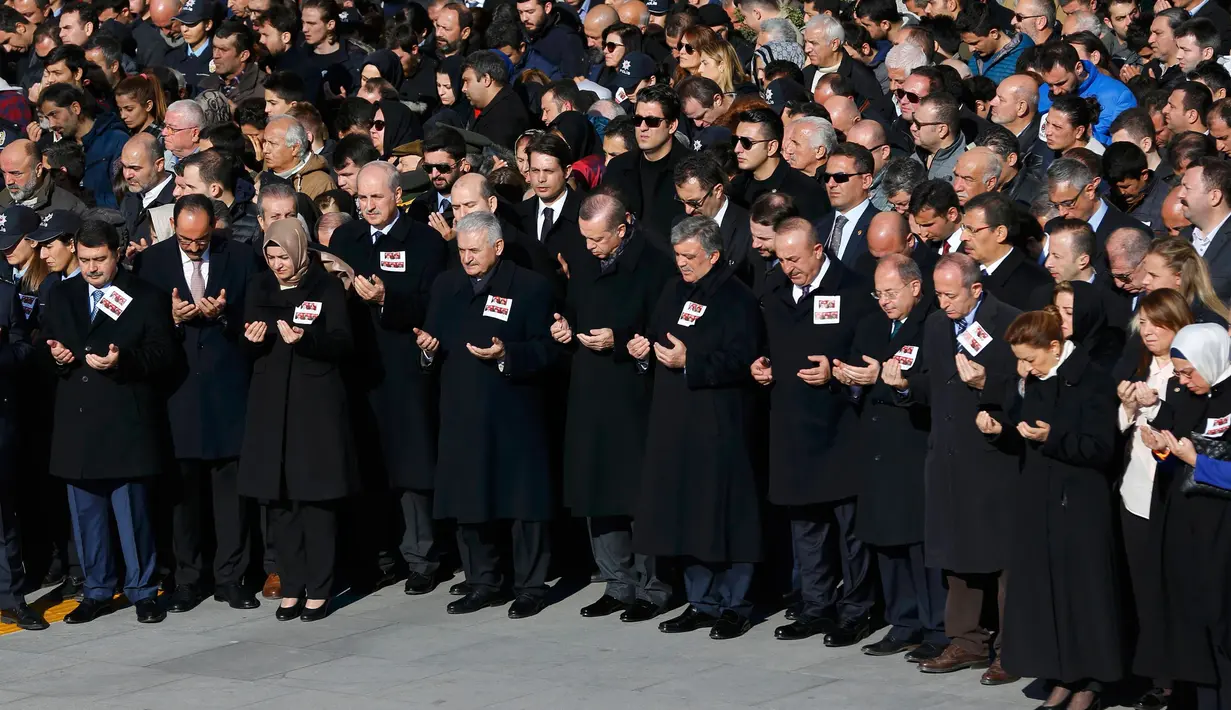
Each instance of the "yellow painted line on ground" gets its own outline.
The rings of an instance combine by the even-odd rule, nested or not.
[[[29,604],[31,608],[42,613],[46,621],[50,623],[61,622],[67,614],[77,608],[79,602],[74,599],[60,601],[55,593],[50,593]],[[122,593],[113,598],[113,610],[118,610],[126,608],[131,605]],[[0,625],[0,636],[25,631],[14,624],[4,623]],[[160,590],[159,595],[163,594]]]

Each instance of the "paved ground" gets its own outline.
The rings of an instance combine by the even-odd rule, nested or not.
[[[425,597],[408,598],[397,585],[351,603],[318,623],[276,622],[271,601],[252,612],[235,611],[213,601],[154,626],[138,625],[130,608],[81,627],[55,623],[48,631],[14,633],[0,637],[0,705],[29,709],[77,707],[148,709],[229,708],[319,710],[574,708],[658,710],[746,708],[900,710],[943,708],[958,710],[1008,710],[1039,705],[1025,696],[1025,682],[995,689],[979,686],[977,671],[926,677],[898,657],[874,659],[851,649],[826,649],[818,639],[789,643],[772,638],[780,613],[736,641],[712,642],[704,632],[675,636],[660,634],[653,623],[627,625],[615,618],[581,619],[577,609],[599,596],[600,587],[593,584],[529,620],[510,621],[502,607],[460,617],[446,615],[447,594],[444,587]]]

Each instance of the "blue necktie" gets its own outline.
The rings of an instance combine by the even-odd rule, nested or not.
[[[98,306],[104,294],[103,290],[97,288],[90,296],[91,300],[90,317],[91,322],[93,321],[97,313]]]
[[[896,336],[896,334],[900,329],[902,325],[901,321],[894,320],[891,327],[891,339]]]

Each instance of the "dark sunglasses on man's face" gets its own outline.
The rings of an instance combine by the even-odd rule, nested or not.
[[[750,150],[754,145],[768,142],[773,139],[754,140],[748,137],[744,137],[736,137],[736,143],[745,150]]]
[[[634,124],[639,127],[643,125],[653,129],[661,126],[665,119],[662,117],[658,117],[639,115],[634,115]]]
[[[451,173],[455,168],[457,164],[442,163],[438,164],[426,163],[421,166],[426,173],[430,174],[434,171],[443,174]]]
[[[838,184],[844,184],[853,178],[867,173],[862,172],[850,173],[830,173],[826,172],[823,174],[825,183],[826,182],[832,181]]]
[[[919,95],[913,92],[909,92],[899,88],[894,90],[894,94],[896,98],[900,99],[904,97],[911,103],[916,103],[920,102],[921,98]]]
[[[1028,19],[1034,19],[1039,17],[1043,17],[1043,15],[1023,15],[1019,13],[1015,13],[1013,16],[1017,23],[1021,23]]]

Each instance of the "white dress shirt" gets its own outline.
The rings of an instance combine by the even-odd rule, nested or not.
[[[714,221],[721,227],[726,213],[727,213],[730,202],[729,198],[724,198],[724,202],[714,217]]]
[[[1129,512],[1138,517],[1148,519],[1151,503],[1157,461],[1150,448],[1142,441],[1140,432],[1135,430],[1139,424],[1147,424],[1158,412],[1160,404],[1138,409],[1134,417],[1130,419],[1127,411],[1121,403],[1118,409],[1118,424],[1123,433],[1133,428],[1129,459],[1120,489],[1120,496]],[[1146,383],[1149,388],[1159,393],[1160,403],[1166,399],[1168,382],[1174,373],[1174,367],[1171,361],[1160,364],[1157,358],[1152,358]]]
[[[173,180],[175,174],[169,174],[164,180],[143,194],[142,199],[143,207],[148,209],[168,183]]]
[[[186,283],[191,284],[193,269],[193,261],[181,248],[182,267]],[[209,272],[209,252],[208,249],[201,254],[201,274],[205,283],[208,284]]]
[[[870,199],[866,199],[846,212],[839,212],[838,214],[846,218],[847,221],[842,230],[842,241],[836,256],[841,260],[851,241],[851,237],[859,220],[871,204]]]
[[[1101,223],[1108,211],[1108,206],[1105,200],[1100,198],[1098,207],[1095,212],[1088,221],[1092,230],[1096,231],[1100,228]]]
[[[828,269],[830,265],[830,261],[827,257],[815,278],[811,281],[809,295],[812,295],[816,293],[820,283]],[[803,296],[803,289],[798,285],[792,285],[792,292],[794,300],[798,304]]]
[[[985,266],[981,266],[981,268],[985,274],[992,275],[995,271],[1003,262],[1013,252],[1013,248],[1010,248],[1007,252],[994,262]]]
[[[1218,224],[1207,233],[1198,227],[1194,226],[1192,234],[1192,244],[1201,256],[1205,256],[1206,252],[1211,244],[1213,239],[1231,216],[1229,212]]]
[[[538,201],[535,238],[542,242],[542,236],[544,220],[543,218],[544,210],[548,208],[552,208],[552,225],[556,224],[561,218],[562,211],[568,196],[568,192],[566,188],[554,202],[550,203],[544,203],[540,197]]]

